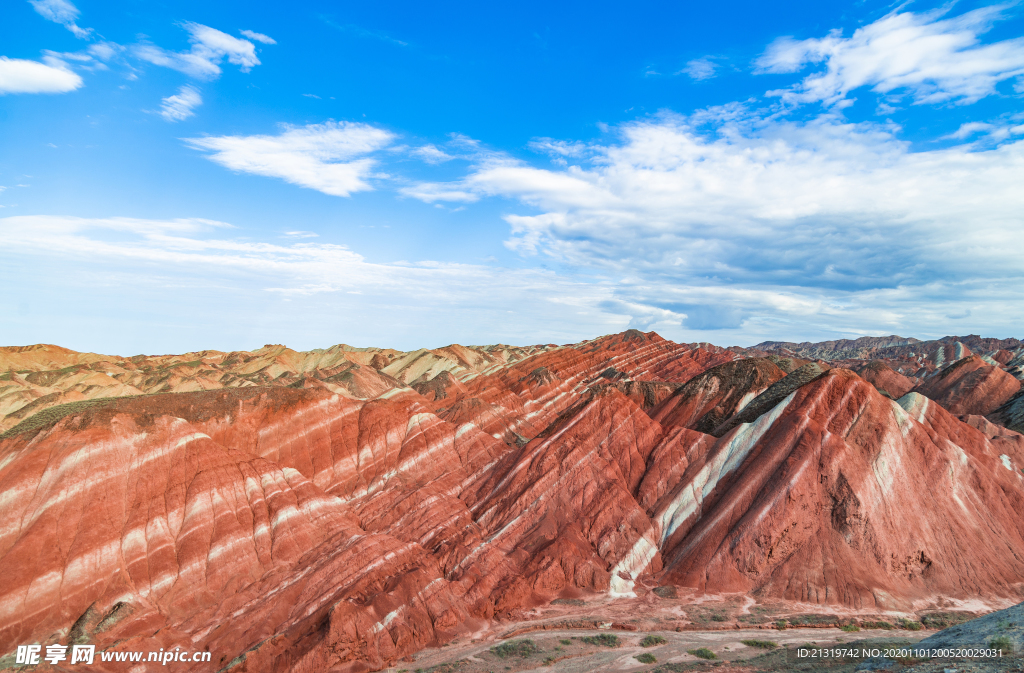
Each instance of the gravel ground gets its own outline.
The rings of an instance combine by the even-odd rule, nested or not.
[[[895,635],[890,631],[874,630],[849,633],[836,629],[788,629],[784,631],[734,630],[634,633],[584,629],[535,632],[504,640],[456,644],[419,653],[412,661],[388,670],[427,673],[520,673],[524,672],[549,673],[625,672],[674,673],[684,671],[758,672],[779,671],[828,671],[848,673],[872,670],[913,671],[921,673],[977,673],[993,671],[1024,671],[1024,658],[1006,658],[996,661],[973,661],[890,659],[813,660],[796,656],[801,649],[826,648],[888,649],[909,647],[931,632],[926,631]],[[648,635],[663,638],[665,642],[643,647],[640,642]],[[588,642],[583,639],[610,637],[618,641],[604,644],[599,640]],[[638,660],[648,654],[654,661]],[[700,658],[711,653],[715,658],[711,660]],[[778,647],[765,650],[772,643]]]

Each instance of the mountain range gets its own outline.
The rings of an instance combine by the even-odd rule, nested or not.
[[[633,330],[574,344],[458,346],[408,352],[341,345],[303,353],[272,344],[254,351],[123,357],[81,353],[50,345],[0,348],[0,633],[0,664],[22,643],[93,643],[100,649],[211,651],[216,671],[381,670],[418,651],[519,623],[544,607],[578,600],[598,612],[608,605],[636,605],[634,623],[692,627],[703,596],[739,596],[741,607],[728,618],[753,623],[759,611],[912,616],[939,609],[990,610],[1010,606],[1024,597],[1024,343],[971,336],[925,341],[894,336],[809,344],[766,342],[750,348],[674,343],[654,334]]]

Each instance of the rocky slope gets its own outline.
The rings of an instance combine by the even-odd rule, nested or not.
[[[861,372],[783,354],[680,344],[634,330],[568,346],[445,348],[407,352],[339,347],[304,354],[273,346],[251,353],[123,358],[78,354],[53,347],[5,349],[4,399],[35,399],[12,411],[0,447],[0,658],[26,642],[88,642],[114,650],[205,649],[215,654],[214,670],[262,671],[379,670],[420,649],[480,633],[557,599],[594,596],[646,604],[667,592],[740,593],[755,600],[851,612],[904,611],[961,603],[1001,607],[1020,600],[1024,579],[1024,437],[999,424],[997,407],[1012,404],[1010,356],[991,364],[976,357],[900,396],[907,383],[891,367],[858,361]],[[998,384],[952,386],[973,371]],[[75,393],[82,397],[71,404],[51,404]]]
[[[993,412],[1019,392],[1022,383],[999,367],[987,363],[981,357],[974,355],[960,360],[948,366],[916,387],[917,391],[934,400],[953,413],[985,415]]]
[[[749,352],[760,352],[793,357],[822,360],[834,365],[857,369],[862,366],[864,361],[873,360],[882,361],[899,374],[911,377],[924,378],[950,364],[976,353],[990,364],[998,366],[1007,365],[1009,361],[1024,354],[1024,342],[1014,338],[1004,339],[983,338],[976,335],[946,337],[936,340],[925,341],[893,335],[888,337],[864,337],[854,340],[842,340],[814,343],[764,342],[753,347]]]

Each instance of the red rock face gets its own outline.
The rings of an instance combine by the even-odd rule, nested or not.
[[[0,656],[22,643],[85,641],[126,650],[210,649],[217,671],[239,656],[248,671],[378,670],[430,644],[441,643],[560,596],[591,592],[642,596],[658,583],[860,609],[898,608],[936,597],[989,600],[1011,594],[1024,576],[1024,437],[976,415],[958,418],[916,392],[894,402],[850,370],[810,368],[783,400],[717,438],[691,428],[706,418],[728,418],[787,373],[766,359],[742,360],[735,350],[673,344],[655,335],[632,331],[570,346],[509,350],[450,348],[409,353],[366,351],[365,374],[342,363],[345,387],[333,390],[329,368],[279,387],[227,387],[214,391],[131,397],[54,410],[0,439]],[[369,399],[353,399],[357,382]]]
[[[874,385],[880,391],[886,393],[894,399],[898,399],[907,393],[915,387],[915,381],[893,370],[891,366],[880,360],[873,360],[863,366],[854,370],[863,378]]]
[[[1021,390],[1021,383],[1011,375],[999,368],[986,363],[978,356],[971,356],[955,362],[917,387],[916,391],[934,400],[954,414],[968,414],[985,415],[991,413]]]
[[[911,393],[898,406],[848,370],[835,369],[793,394],[791,398],[751,425],[738,428],[721,439],[703,461],[692,463],[676,488],[658,503],[667,576],[674,582],[711,591],[745,591],[814,603],[839,603],[859,607],[895,607],[938,594],[953,594],[966,584],[999,593],[1021,582],[1024,531],[1014,513],[1024,506],[1023,475],[1005,464],[1018,465],[1024,457],[1019,440],[997,444],[922,396]],[[964,553],[966,549],[984,549],[989,562],[977,563]]]
[[[663,402],[652,410],[652,417],[666,427],[685,427],[708,434],[774,383],[787,374],[770,360],[759,358],[750,358],[716,366],[693,378]]]

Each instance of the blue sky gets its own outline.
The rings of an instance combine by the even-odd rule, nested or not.
[[[1010,3],[752,3],[517,3],[513,8],[481,7],[479,3],[168,3],[8,0],[0,10],[0,241],[0,344],[55,343],[75,349],[122,354],[245,349],[276,342],[303,349],[346,343],[411,349],[453,343],[565,343],[630,328],[653,329],[673,340],[749,345],[765,339],[810,340],[894,333],[924,338],[967,333],[1019,337],[1024,244],[1024,7]]]

